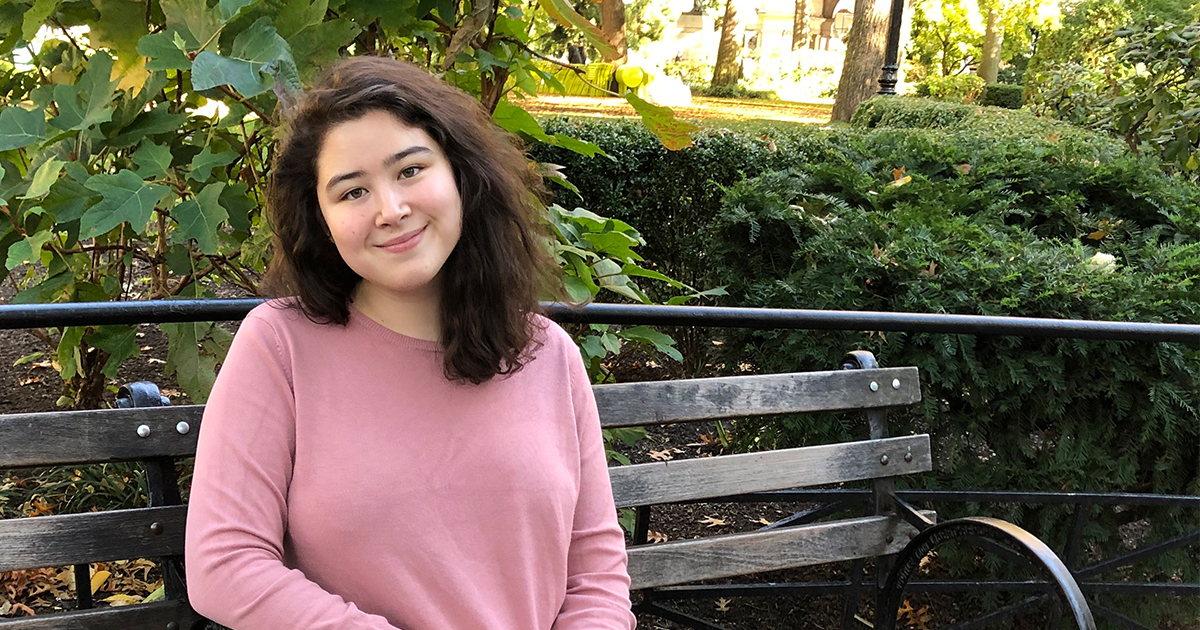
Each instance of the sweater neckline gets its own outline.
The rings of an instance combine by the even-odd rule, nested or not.
[[[382,337],[390,342],[403,348],[434,353],[442,353],[444,350],[439,342],[420,339],[403,334],[386,327],[361,311],[350,302],[349,306],[350,320],[351,325],[363,327],[374,335]]]

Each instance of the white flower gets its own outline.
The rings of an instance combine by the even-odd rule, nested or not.
[[[1093,271],[1107,273],[1112,273],[1116,268],[1116,263],[1113,255],[1101,252],[1098,252],[1086,261],[1085,265],[1088,270]]]

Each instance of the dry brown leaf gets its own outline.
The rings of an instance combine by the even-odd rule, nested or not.
[[[647,542],[654,544],[666,542],[668,540],[668,536],[662,532],[654,531],[649,531],[647,535]]]
[[[108,602],[113,606],[120,606],[141,603],[143,598],[139,596],[133,596],[125,594],[115,594],[103,599],[102,601]]]
[[[763,525],[769,525],[773,524],[773,522],[768,520],[764,517],[761,517],[757,520],[752,522],[757,523],[759,523]]]
[[[660,461],[667,461],[673,459],[673,457],[667,449],[662,450],[658,451],[653,450],[649,451],[649,456],[653,459]]]
[[[722,526],[726,525],[726,521],[718,517],[710,516],[696,522],[703,523],[707,523],[706,527]]]
[[[724,598],[718,598],[715,603],[715,610],[719,612],[729,612],[729,606],[732,602],[731,600]]]

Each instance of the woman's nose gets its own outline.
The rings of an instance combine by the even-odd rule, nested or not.
[[[389,186],[384,189],[383,194],[379,195],[380,206],[376,216],[376,226],[393,226],[397,224],[412,212],[405,194],[395,186]]]

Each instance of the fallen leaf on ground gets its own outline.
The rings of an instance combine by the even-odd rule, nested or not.
[[[706,527],[722,526],[726,524],[725,520],[717,517],[710,516],[697,522],[702,523],[707,523]]]
[[[94,595],[105,583],[111,574],[109,571],[103,570],[98,570],[91,577],[91,593]]]
[[[660,543],[668,541],[668,536],[662,532],[654,531],[649,531],[647,537],[647,541],[651,543]]]
[[[768,520],[764,517],[760,517],[757,521],[753,521],[753,522],[762,524],[763,525],[772,525],[773,523],[774,522]]]
[[[667,461],[673,459],[673,457],[667,449],[662,449],[664,450],[656,451],[653,450],[649,451],[649,456],[653,459],[660,461]]]
[[[732,603],[731,600],[724,598],[719,598],[715,603],[715,609],[719,612],[729,612],[729,605]]]
[[[103,599],[102,601],[108,602],[114,606],[123,606],[125,605],[141,603],[143,597],[123,594],[115,594]]]

